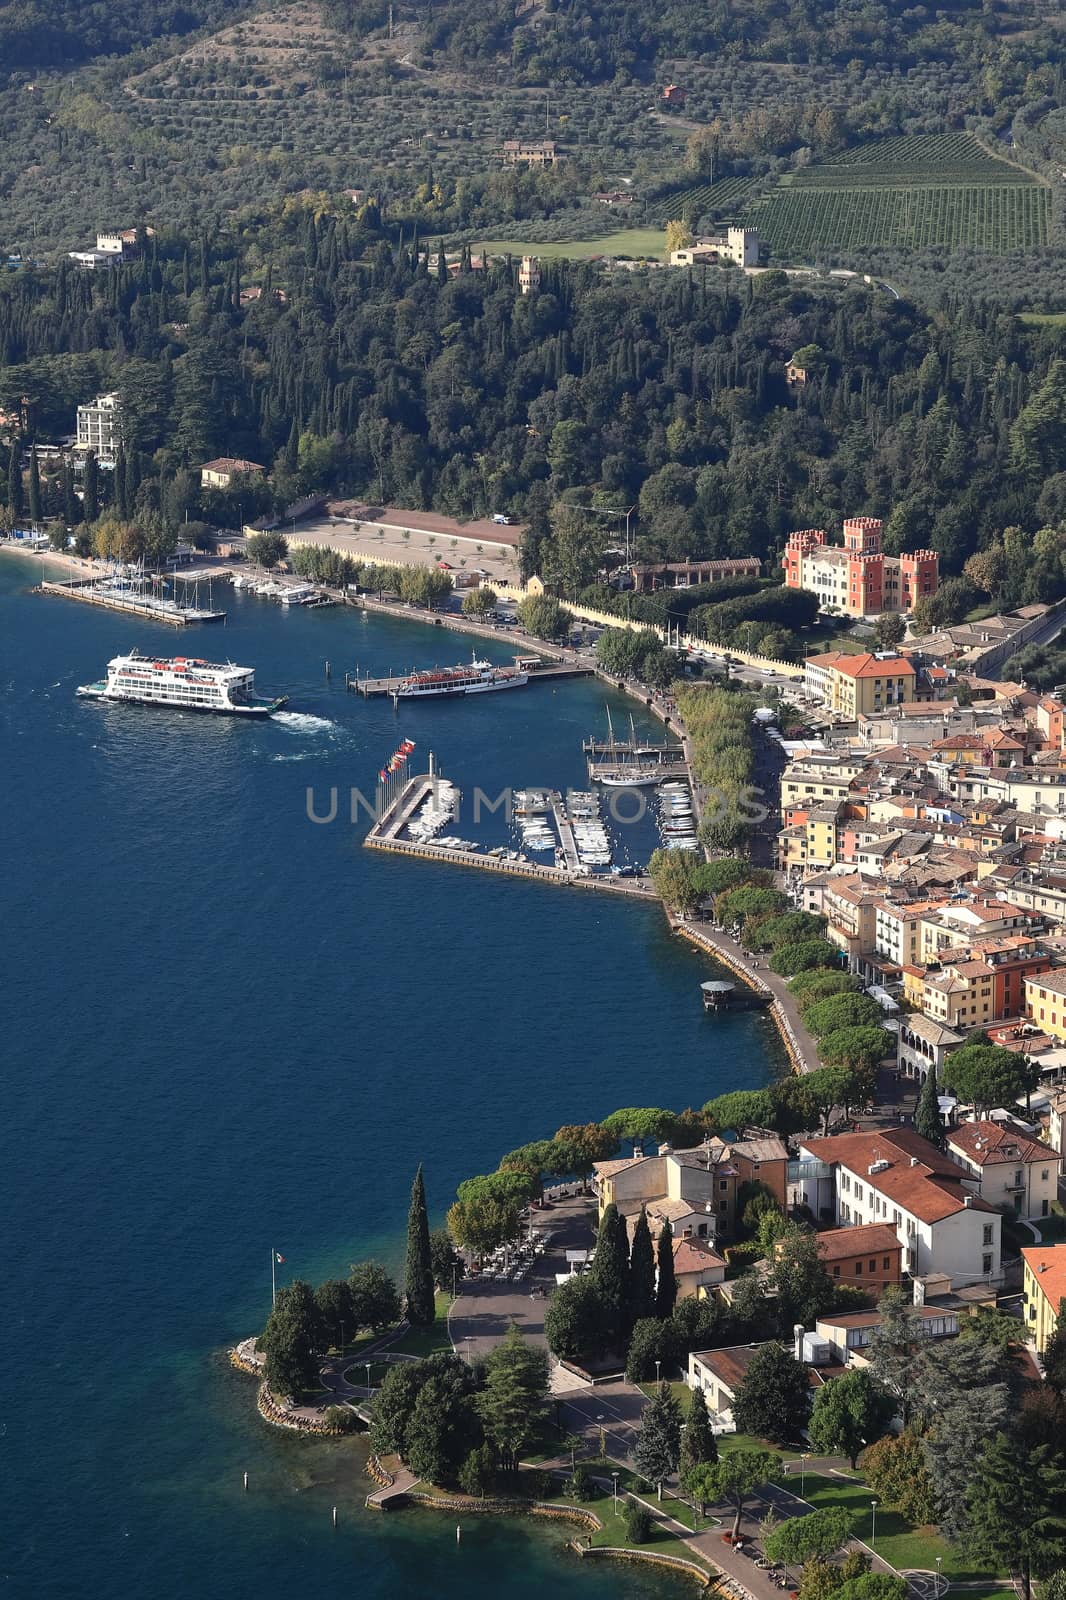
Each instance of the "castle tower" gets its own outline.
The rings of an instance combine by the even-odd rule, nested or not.
[[[844,547],[849,553],[862,554],[881,554],[882,523],[880,519],[869,517],[846,518],[843,525]]]
[[[521,293],[527,295],[539,289],[541,278],[539,259],[532,256],[523,256],[521,260],[518,279]]]

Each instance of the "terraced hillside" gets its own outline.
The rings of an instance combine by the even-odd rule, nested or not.
[[[748,206],[744,217],[757,225],[777,259],[790,259],[822,251],[860,252],[874,248],[966,248],[995,254],[1047,244],[1051,197],[1048,185],[1022,169],[987,152],[969,133],[954,134],[892,138],[849,151],[836,163],[805,168],[784,177],[776,188]]]

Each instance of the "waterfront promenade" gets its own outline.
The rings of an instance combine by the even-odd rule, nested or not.
[[[795,1070],[802,1073],[816,1070],[820,1065],[816,1041],[803,1022],[796,1000],[788,989],[788,980],[773,973],[763,957],[752,957],[731,936],[704,919],[671,916],[671,923],[681,936],[702,948],[757,992],[773,996],[770,1013],[778,1028]]]

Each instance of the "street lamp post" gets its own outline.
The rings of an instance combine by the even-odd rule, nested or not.
[[[809,1458],[809,1452],[803,1452],[801,1455],[801,1497],[805,1496],[805,1472],[806,1462]]]
[[[872,1499],[870,1503],[871,1507],[871,1549],[875,1548],[876,1530],[876,1511],[878,1503],[877,1499]]]
[[[619,1474],[617,1470],[612,1470],[613,1488],[613,1499],[615,1510],[617,1512],[618,1496],[618,1480]]]
[[[936,1573],[936,1600],[939,1600],[941,1590],[940,1587],[942,1560],[941,1556],[935,1557]]]
[[[368,1398],[370,1397],[371,1389],[371,1364],[368,1360],[365,1364],[367,1379]]]
[[[655,1363],[656,1371],[656,1385],[658,1389],[660,1382],[661,1359],[656,1359]]]

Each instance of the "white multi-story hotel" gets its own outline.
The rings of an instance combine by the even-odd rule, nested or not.
[[[77,408],[76,450],[83,455],[92,449],[102,464],[113,464],[121,436],[121,403],[117,394],[112,392],[98,396],[93,400]]]

